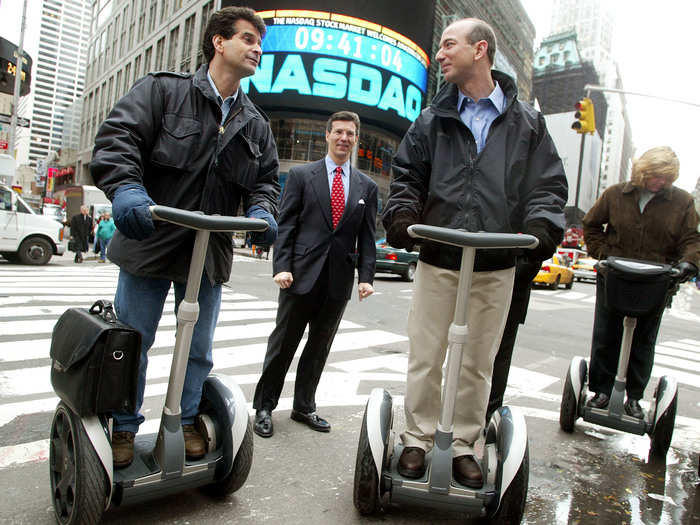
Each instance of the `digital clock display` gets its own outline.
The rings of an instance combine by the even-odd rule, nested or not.
[[[325,113],[346,109],[357,112],[363,120],[402,135],[419,114],[423,106],[427,89],[429,58],[424,49],[398,30],[367,19],[340,13],[319,10],[271,9],[257,12],[265,20],[267,32],[262,44],[263,54],[255,75],[242,80],[242,88],[250,94],[253,100],[267,111],[290,112],[299,111]]]

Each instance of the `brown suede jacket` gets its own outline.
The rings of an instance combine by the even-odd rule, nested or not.
[[[642,214],[639,208],[639,197],[640,189],[628,182],[614,185],[607,189],[583,218],[584,236],[588,252],[592,257],[603,259],[610,255],[673,264],[684,261],[700,267],[700,233],[697,228],[700,220],[691,195],[683,190],[673,186],[661,191],[648,202]]]

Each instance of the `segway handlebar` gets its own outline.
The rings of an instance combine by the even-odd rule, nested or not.
[[[496,249],[517,248],[532,249],[538,246],[539,242],[536,237],[528,234],[521,234],[478,232],[468,232],[464,230],[447,228],[420,224],[415,224],[408,227],[408,232],[411,237],[430,240],[460,247],[471,247],[477,249]]]
[[[153,219],[168,222],[191,229],[215,232],[242,232],[251,231],[258,232],[265,231],[268,227],[267,222],[261,219],[213,215],[207,215],[199,211],[190,211],[159,205],[155,205],[149,207]]]

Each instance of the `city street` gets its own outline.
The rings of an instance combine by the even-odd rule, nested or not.
[[[562,383],[572,356],[588,356],[595,298],[595,284],[576,282],[571,290],[533,290],[526,324],[520,328],[505,403],[519,407],[526,415],[530,452],[530,475],[525,524],[700,524],[700,495],[698,491],[698,457],[700,438],[700,293],[692,284],[684,285],[663,320],[657,344],[654,370],[642,404],[647,410],[659,377],[672,374],[679,383],[679,405],[672,445],[665,462],[648,462],[649,437],[622,433],[578,420],[572,435],[558,428]],[[377,275],[374,296],[360,303],[355,295],[345,313],[317,393],[318,413],[333,425],[330,434],[316,433],[289,418],[296,360],[291,367],[278,409],[272,414],[276,432],[270,440],[255,436],[253,467],[246,484],[228,500],[213,500],[196,490],[131,507],[113,509],[105,514],[104,523],[252,524],[465,523],[464,516],[394,507],[370,519],[358,515],[352,502],[355,455],[366,400],[373,387],[384,387],[392,393],[395,408],[394,431],[402,430],[408,343],[405,334],[405,322],[413,285],[390,275]],[[0,524],[53,524],[48,473],[48,433],[56,400],[49,381],[49,346],[54,323],[63,311],[71,306],[89,307],[96,299],[113,297],[118,268],[90,259],[78,266],[69,254],[40,267],[13,265],[0,258],[0,483],[5,494],[0,503]],[[272,262],[244,256],[237,250],[231,280],[225,288],[214,348],[215,372],[234,376],[250,402],[265,355],[267,337],[274,325],[278,293],[271,278]],[[171,293],[150,358],[142,432],[155,432],[163,401],[175,331]]]

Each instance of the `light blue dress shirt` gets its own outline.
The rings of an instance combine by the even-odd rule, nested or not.
[[[350,162],[349,160],[340,166],[343,171],[341,178],[343,184],[345,205],[347,203],[349,188],[349,176],[351,167]],[[329,186],[329,194],[332,194],[332,186],[335,175],[335,170],[338,165],[331,159],[329,155],[325,155],[325,161]]]
[[[224,124],[232,106],[233,106],[237,98],[238,91],[234,92],[234,94],[228,97],[224,100],[220,94],[211,76],[209,71],[207,71],[207,77],[210,84],[213,90],[217,100],[221,108],[222,113],[222,117],[220,125]]]
[[[471,97],[465,96],[462,92],[458,90],[458,109],[461,119],[471,131],[474,137],[477,148],[477,153],[480,153],[485,144],[491,124],[504,111],[507,100],[497,81],[494,89],[487,98],[483,98],[475,102]]]

